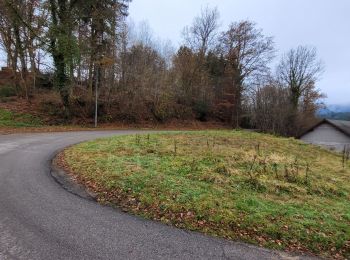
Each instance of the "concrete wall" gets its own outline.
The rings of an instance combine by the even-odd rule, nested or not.
[[[312,131],[301,137],[300,139],[308,143],[319,145],[329,148],[334,150],[341,151],[343,150],[345,145],[349,145],[350,147],[350,137],[346,135],[340,131],[338,129],[327,123],[323,123],[323,124],[319,126]]]

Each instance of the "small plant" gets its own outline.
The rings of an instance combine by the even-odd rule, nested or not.
[[[298,158],[299,157],[296,157],[293,163],[288,164],[284,165],[284,177],[286,180],[287,181],[291,183],[302,183],[306,181],[303,181],[300,175],[300,169],[304,167],[303,166],[300,162]],[[307,173],[309,170],[310,169],[307,169]]]
[[[272,167],[276,178],[277,180],[279,178],[278,171],[278,164],[277,163],[273,163]]]
[[[342,154],[342,163],[343,169],[345,169],[346,165],[350,158],[350,145],[344,145],[344,148]]]
[[[261,166],[261,162],[258,159],[258,155],[255,155],[252,162],[250,163],[248,172],[249,176],[249,178],[248,183],[256,190],[261,190],[262,186],[259,181],[258,176],[259,178],[259,173],[258,169],[255,169],[255,167],[258,168]]]
[[[140,143],[140,135],[136,134],[135,137],[135,141],[138,146]]]
[[[174,154],[177,155],[177,141],[178,140],[174,139]]]
[[[293,168],[294,166],[296,176],[298,176],[299,172],[299,164],[298,157],[296,157],[294,163]]]
[[[191,171],[193,171],[197,170],[197,168],[196,161],[193,157],[191,164],[190,163]]]
[[[263,171],[265,175],[267,172],[267,161],[266,163],[267,159],[267,156],[265,156],[263,162],[262,161],[263,167]]]
[[[255,155],[251,164],[250,165],[249,171],[248,172],[250,176],[250,179],[253,179],[253,173],[252,175],[253,171],[253,170],[255,163],[257,159],[257,155]]]
[[[284,168],[285,173],[284,174],[285,179],[289,180],[290,179],[289,175],[290,177],[288,167],[289,166],[285,165]]]
[[[256,152],[259,156],[260,154],[260,143],[258,143],[255,147]]]
[[[310,166],[308,162],[306,166],[305,177],[305,184],[307,184],[307,186],[310,182],[309,175],[310,170]]]

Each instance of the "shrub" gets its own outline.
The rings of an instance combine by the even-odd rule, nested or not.
[[[157,121],[162,122],[163,122],[172,117],[173,117],[173,108],[172,103],[173,105],[171,98],[165,95],[164,95],[159,98],[158,102],[150,102],[150,105],[149,105],[151,113]]]
[[[36,83],[38,88],[47,89],[53,89],[54,83],[53,84],[54,75],[52,73],[46,72],[48,73],[43,73],[37,76],[37,81]]]
[[[0,87],[0,97],[3,98],[16,96],[16,91],[14,87],[9,85],[5,85],[5,86]]]
[[[205,101],[199,101],[195,104],[194,109],[195,113],[196,111],[197,116],[196,118],[201,121],[206,121],[209,113],[209,106],[207,102]]]

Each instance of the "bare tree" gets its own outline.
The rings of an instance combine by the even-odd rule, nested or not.
[[[274,45],[272,37],[267,37],[262,34],[262,30],[256,28],[256,26],[253,22],[247,21],[243,21],[238,23],[232,23],[227,31],[223,33],[220,40],[222,52],[225,57],[227,65],[226,71],[228,79],[228,83],[231,87],[231,91],[234,96],[234,110],[232,114],[232,121],[237,128],[240,124],[240,122],[242,95],[244,91],[244,86],[249,84],[251,80],[257,77],[268,73],[269,69],[268,65],[274,56]]]
[[[14,42],[15,44],[14,39],[12,25],[12,20],[10,14],[9,16],[8,6],[6,2],[4,1],[0,1],[0,42],[7,56],[7,66],[12,68],[13,69],[17,70],[17,55],[17,50],[13,48]]]
[[[137,38],[135,43],[134,43],[135,45],[140,44],[141,44],[145,46],[152,47],[154,46],[154,33],[148,22],[149,21],[141,21],[138,26],[137,34]]]
[[[275,134],[286,135],[287,131],[286,125],[288,120],[287,116],[290,109],[289,94],[287,89],[279,85],[276,81],[272,79],[267,85],[258,86],[255,90],[251,97],[252,101],[251,116],[253,125],[258,129],[264,132],[267,132]]]
[[[30,91],[29,76],[33,77],[35,86],[35,81],[37,69],[36,65],[39,49],[42,44],[40,39],[43,35],[43,28],[45,24],[45,12],[38,1],[32,0],[22,1],[24,0],[0,0],[0,41],[7,55],[7,66],[12,68],[14,74],[16,89],[17,87],[18,94],[24,94],[28,100]],[[28,69],[30,64],[30,70]]]
[[[304,46],[300,46],[295,49],[292,49],[283,56],[278,66],[277,71],[277,76],[280,82],[287,87],[288,87],[291,93],[291,102],[295,109],[298,107],[300,99],[310,86],[315,84],[319,79],[324,69],[322,62],[317,58],[317,53],[316,49]]]
[[[300,106],[305,108],[300,108],[305,111],[310,109],[310,97],[312,97],[312,111],[316,110],[314,104],[319,99],[323,97],[315,87],[315,83],[319,80],[324,68],[322,63],[318,58],[316,48],[304,46],[300,46],[295,49],[292,49],[283,56],[277,68],[277,77],[280,83],[288,89],[290,93],[291,110],[289,116],[289,134],[293,136],[297,134],[298,117]]]
[[[217,8],[212,9],[207,6],[206,8],[202,9],[201,14],[194,19],[192,26],[185,28],[183,32],[186,43],[194,50],[199,52],[205,55],[210,48],[214,46],[214,43],[217,35],[217,31],[219,26],[219,19],[220,15]]]

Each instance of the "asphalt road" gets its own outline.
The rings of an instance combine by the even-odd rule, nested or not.
[[[99,205],[93,201],[81,197],[69,192],[56,182],[50,173],[52,157],[62,148],[82,141],[106,136],[133,133],[132,131],[116,131],[114,132],[87,132],[9,135],[0,135],[0,259],[93,259],[260,259],[300,259],[304,257],[293,256],[240,243],[209,237],[198,233],[181,230],[155,222],[132,216],[112,208]]]

